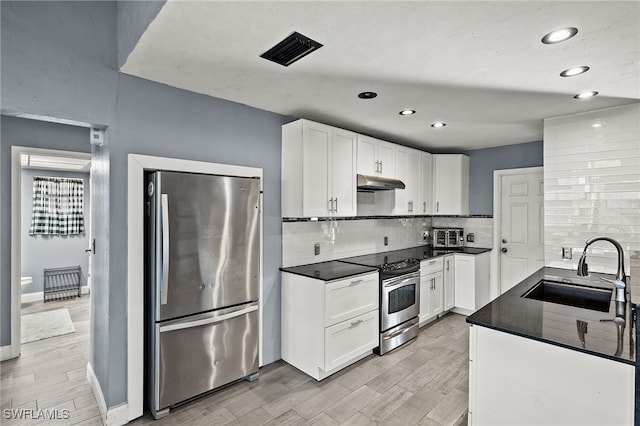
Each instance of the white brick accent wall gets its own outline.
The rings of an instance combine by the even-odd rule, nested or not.
[[[631,250],[640,250],[640,103],[544,120],[544,181],[545,265],[575,270],[586,240],[594,236],[601,235],[613,238],[620,242],[625,251],[626,273],[630,274],[629,255]],[[598,242],[589,247],[587,262],[591,271],[613,273],[616,269],[616,251],[611,244]],[[561,251],[562,246],[573,247],[573,260],[562,260]]]

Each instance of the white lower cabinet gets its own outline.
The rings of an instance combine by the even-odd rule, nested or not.
[[[378,273],[374,272],[333,281],[325,281],[294,274],[282,272],[282,305],[281,309],[282,329],[282,359],[317,380],[321,380],[370,354],[379,344],[379,288]]]
[[[421,326],[434,319],[443,312],[444,295],[443,291],[444,287],[443,274],[443,257],[422,261],[420,269],[420,304],[419,325]]]
[[[465,315],[469,315],[488,303],[490,300],[490,252],[475,255],[461,254],[455,254],[453,261],[455,273],[454,281],[455,307],[452,311]]]
[[[444,283],[444,310],[448,311],[455,307],[455,270],[454,255],[448,255],[444,257],[443,279]]]
[[[470,332],[469,373],[469,403],[468,424],[473,426],[492,425],[634,425],[635,367],[624,363],[472,324]]]

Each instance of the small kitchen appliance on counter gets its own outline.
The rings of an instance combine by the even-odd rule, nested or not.
[[[453,228],[449,227],[445,228],[438,227],[434,227],[433,230],[433,245],[432,243],[434,249],[455,248],[463,247],[464,243],[464,233],[463,228]]]
[[[380,277],[380,345],[377,352],[382,355],[417,337],[419,329],[418,323],[420,292],[420,260],[413,257],[408,257],[405,250],[360,256],[341,260],[340,261],[378,268]]]

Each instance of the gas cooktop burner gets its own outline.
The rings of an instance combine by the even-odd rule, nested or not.
[[[385,263],[379,267],[383,271],[392,271],[404,269],[411,266],[417,265],[421,262],[415,258],[410,258],[401,261],[390,263]]]

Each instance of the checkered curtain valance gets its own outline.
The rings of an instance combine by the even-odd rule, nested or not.
[[[33,177],[33,201],[32,220],[29,231],[30,235],[42,234],[69,235],[84,233],[83,201],[84,193],[84,183],[82,179],[57,178],[53,177]]]

